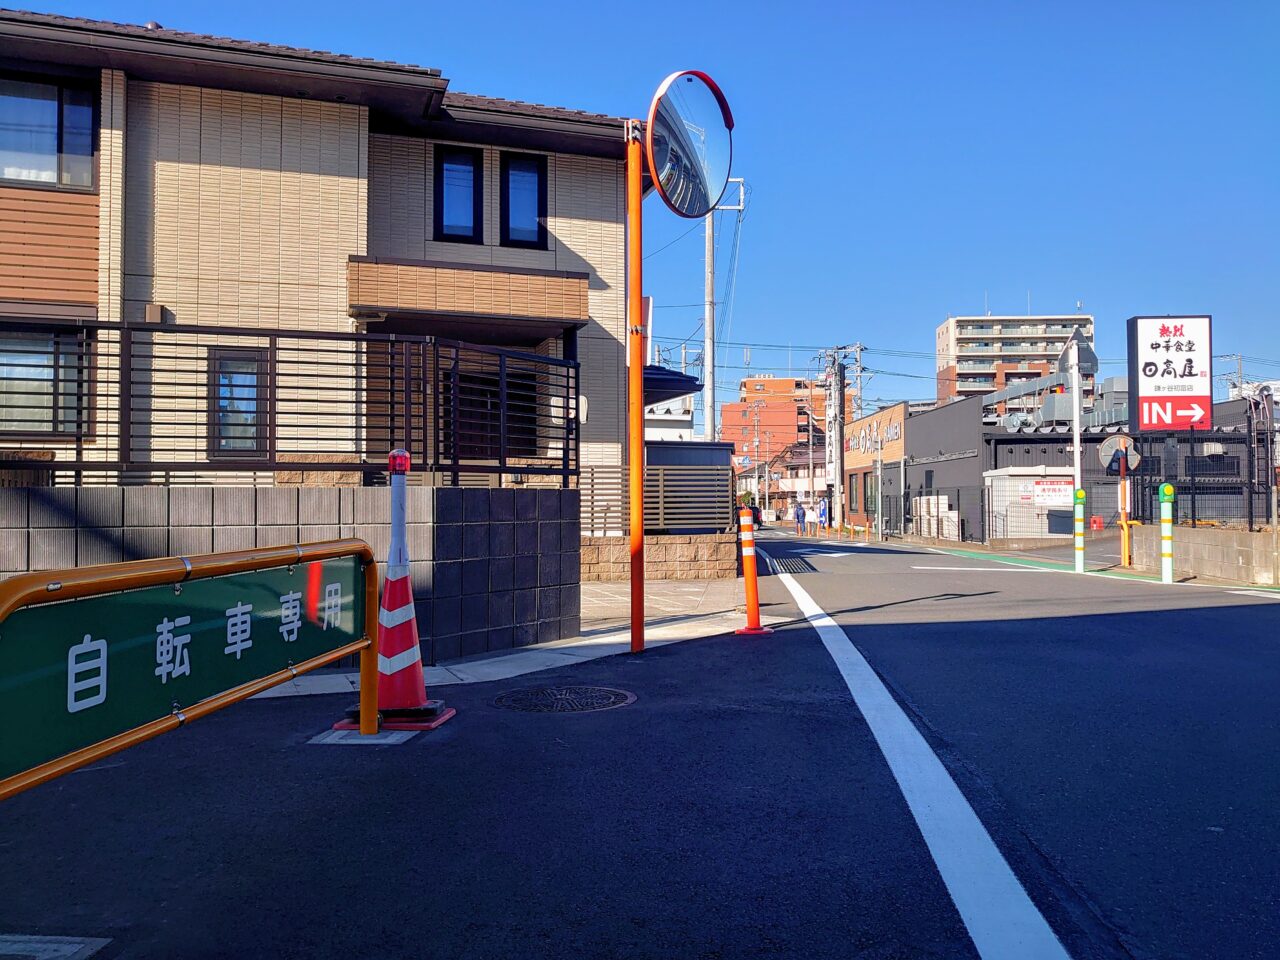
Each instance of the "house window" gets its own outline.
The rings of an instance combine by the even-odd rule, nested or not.
[[[270,388],[266,350],[216,349],[210,351],[210,456],[222,458],[262,458],[268,455],[268,417]]]
[[[77,423],[80,345],[75,335],[52,332],[0,332],[0,432],[12,434],[74,435]]]
[[[454,455],[459,459],[498,460],[504,454],[508,457],[539,457],[540,428],[545,429],[545,398],[540,400],[536,373],[508,368],[505,372],[506,438],[502,436],[502,382],[496,373],[472,373],[442,370],[439,387],[440,409],[450,413],[437,426],[441,448],[446,459]]]
[[[481,151],[464,148],[438,146],[435,151],[434,206],[434,239],[440,241],[483,243],[483,157]]]
[[[503,153],[501,157],[500,171],[501,181],[501,245],[539,249],[547,249],[547,165],[545,156]]]
[[[88,88],[46,83],[11,77],[0,77],[0,180],[55,188],[88,189],[94,187],[94,93]]]

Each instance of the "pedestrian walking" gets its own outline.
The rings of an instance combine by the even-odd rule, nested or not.
[[[805,532],[805,520],[806,512],[803,504],[797,502],[794,513],[794,516],[797,536],[803,536]]]

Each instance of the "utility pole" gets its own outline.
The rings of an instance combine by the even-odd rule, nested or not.
[[[844,504],[843,487],[844,480],[843,471],[844,427],[845,423],[844,402],[846,368],[842,355],[837,355],[833,371],[834,375],[835,415],[833,419],[835,430],[835,475],[833,489],[833,504],[831,512],[832,524],[839,529],[843,526],[843,508]]]
[[[859,342],[854,344],[851,348],[854,356],[854,362],[856,419],[860,419],[864,416],[863,397],[863,375],[862,352],[865,347]],[[843,415],[843,404],[840,411]]]
[[[726,185],[735,183],[738,188],[738,201],[736,205],[719,205],[705,217],[704,336],[704,364],[703,387],[704,409],[704,441],[716,441],[715,362],[715,227],[714,218],[716,210],[736,211],[741,219],[745,206],[745,181],[741,178],[729,178]]]
[[[849,348],[838,347],[824,352],[823,356],[826,361],[827,393],[827,403],[825,421],[827,427],[826,440],[826,460],[832,493],[829,517],[832,525],[841,525],[843,520],[843,454],[844,400],[846,368],[844,360]]]
[[[765,444],[766,456],[763,470],[764,476],[764,504],[769,503],[772,464],[771,463],[771,431],[766,431],[765,436]],[[763,505],[761,509],[767,509]]]
[[[876,478],[876,513],[875,517],[877,540],[880,541],[884,539],[884,526],[882,512],[884,498],[883,493],[883,437],[877,436],[877,451],[875,464]]]
[[[764,404],[764,400],[755,400],[749,405],[753,413],[754,436],[752,450],[754,456],[755,476],[754,503],[758,508],[760,503],[760,446],[759,442],[760,426],[760,409]]]
[[[812,372],[809,381],[809,404],[807,409],[808,423],[808,440],[809,468],[808,472],[809,488],[808,510],[815,510],[815,477],[814,454],[814,389],[816,377]]]
[[[703,375],[704,419],[704,441],[715,442],[716,435],[715,376],[715,210],[705,217],[704,337],[704,368]]]
[[[1082,489],[1082,453],[1081,444],[1082,392],[1078,341],[1073,338],[1070,344],[1069,362],[1071,371],[1072,391],[1073,468],[1074,486],[1076,490]]]

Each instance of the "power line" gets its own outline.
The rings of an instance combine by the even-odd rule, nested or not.
[[[686,231],[666,244],[656,250],[643,256],[643,260],[648,260],[652,258],[685,238],[702,225],[702,221],[699,219]]]

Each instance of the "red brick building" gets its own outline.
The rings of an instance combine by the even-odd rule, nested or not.
[[[807,441],[810,407],[814,424],[819,432],[816,438],[820,443],[826,414],[826,387],[818,380],[766,375],[743,378],[740,384],[739,401],[722,404],[720,416],[720,440],[735,444],[735,457],[750,456],[753,461],[763,457],[766,461],[798,441]],[[845,393],[845,422],[852,422],[854,402],[852,391]]]

